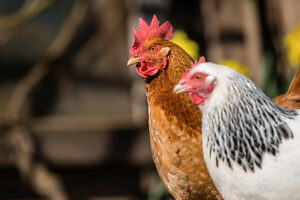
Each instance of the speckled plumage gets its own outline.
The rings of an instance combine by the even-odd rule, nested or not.
[[[281,107],[275,103],[260,90],[255,85],[252,81],[228,67],[212,63],[202,63],[192,69],[187,76],[175,86],[176,92],[187,92],[194,88],[193,92],[201,95],[207,86],[205,83],[214,83],[214,89],[199,106],[203,114],[202,123],[206,125],[202,127],[202,134],[204,158],[211,176],[219,191],[225,200],[280,200],[284,199],[295,200],[300,200],[300,194],[299,188],[300,182],[300,153],[299,149],[300,139],[300,110],[293,110]],[[193,85],[185,85],[190,82],[185,79],[194,77],[198,72],[206,75],[211,78],[204,83],[199,81],[193,82]]]
[[[167,68],[155,76],[146,80],[146,85],[148,102],[149,122],[150,137],[153,159],[159,174],[163,182],[171,194],[178,200],[197,199],[205,200],[222,199],[218,193],[209,175],[204,161],[202,149],[201,124],[201,113],[196,105],[191,102],[187,94],[182,94],[178,95],[173,93],[173,88],[180,79],[183,72],[189,68],[192,60],[190,56],[182,49],[173,43],[160,38],[155,38],[148,41],[165,46],[170,47],[170,51]]]

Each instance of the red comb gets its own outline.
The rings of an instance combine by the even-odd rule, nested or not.
[[[198,61],[196,60],[193,62],[191,62],[191,68],[193,68],[193,67],[198,65],[204,62],[205,62],[205,57],[203,56],[201,56]]]
[[[130,49],[130,52],[132,56],[134,56],[140,52],[143,42],[150,37],[158,36],[163,38],[167,40],[169,40],[173,37],[172,34],[173,29],[171,24],[168,21],[163,24],[159,27],[159,22],[156,16],[154,15],[152,20],[150,26],[142,19],[140,17],[139,21],[139,25],[140,31],[138,31],[135,27],[134,30],[134,42]]]
[[[187,69],[184,73],[182,77],[183,78],[187,77],[192,68],[199,65],[200,64],[205,62],[205,57],[203,56],[201,57],[200,57],[198,61],[196,60],[193,62],[192,60],[191,64],[191,68]]]

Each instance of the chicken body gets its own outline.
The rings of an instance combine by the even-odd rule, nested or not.
[[[204,101],[199,106],[203,114],[202,123],[206,125],[202,127],[203,147],[204,157],[210,174],[220,193],[225,200],[280,200],[284,199],[295,200],[300,199],[300,193],[299,189],[300,181],[300,110],[294,110],[283,108],[276,104],[256,87],[254,83],[242,75],[225,66],[209,63],[202,63],[192,68],[174,89],[179,92],[187,91],[203,97],[204,92],[212,83],[214,89],[206,96]],[[200,75],[208,79],[195,79]]]
[[[134,29],[134,42],[130,49],[131,56],[129,59],[127,65],[137,64],[136,69],[137,73],[145,79],[147,93],[149,120],[149,132],[153,158],[155,164],[159,174],[164,184],[170,193],[174,196],[176,200],[209,200],[222,199],[218,193],[208,173],[203,157],[201,133],[201,113],[195,104],[192,103],[187,94],[177,95],[173,94],[173,88],[179,80],[183,72],[189,68],[192,61],[191,57],[181,48],[175,44],[169,41],[172,37],[172,32],[173,28],[168,21],[161,25],[154,14],[151,24],[149,25],[141,18],[139,22],[140,30]]]
[[[178,95],[173,94],[173,89],[184,71],[189,68],[192,59],[185,51],[175,44],[166,40],[157,38],[154,42],[166,47],[170,48],[168,63],[168,67],[155,77],[146,80],[146,86],[148,103],[149,119],[149,130],[153,159],[162,180],[169,191],[177,200],[190,199],[204,200],[221,199],[214,185],[209,176],[203,157],[202,149],[201,126],[201,114],[198,108],[189,99],[188,94]]]

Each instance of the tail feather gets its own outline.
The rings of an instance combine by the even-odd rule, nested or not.
[[[281,95],[274,98],[273,101],[283,107],[291,109],[300,109],[300,68],[296,73],[293,79],[287,92],[287,93]]]

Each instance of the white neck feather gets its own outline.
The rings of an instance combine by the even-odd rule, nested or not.
[[[297,114],[295,110],[285,109],[276,104],[259,89],[255,85],[253,82],[244,76],[234,71],[221,66],[222,71],[216,73],[219,67],[202,66],[201,72],[207,73],[216,77],[216,85],[214,90],[210,96],[206,100],[204,104],[199,106],[203,114],[202,124],[203,122],[203,138],[210,152],[210,156],[214,155],[217,167],[219,162],[223,161],[231,168],[232,162],[235,162],[242,166],[245,171],[250,170],[254,172],[255,166],[261,167],[262,157],[263,153],[269,153],[276,156],[280,144],[283,139],[288,139],[293,138],[293,134],[289,127],[286,123],[284,119],[294,119]]]

